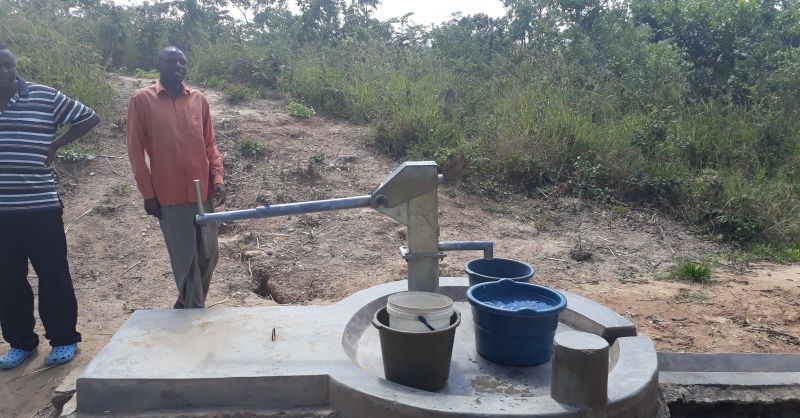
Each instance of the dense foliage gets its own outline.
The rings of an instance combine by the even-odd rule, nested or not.
[[[82,90],[102,87],[100,69],[152,69],[158,49],[174,43],[188,53],[194,81],[226,89],[235,97],[276,89],[317,110],[374,126],[376,143],[395,157],[432,158],[446,166],[453,160],[467,161],[467,183],[484,194],[501,197],[510,193],[566,193],[607,202],[655,204],[722,238],[744,243],[767,243],[778,248],[800,248],[800,152],[800,0],[502,0],[508,13],[502,18],[454,15],[450,21],[430,27],[414,25],[408,16],[380,22],[371,16],[379,0],[295,0],[301,13],[290,14],[286,0],[195,0],[148,2],[129,8],[98,0],[0,0],[0,42],[6,42],[19,54],[22,74],[82,94]]]

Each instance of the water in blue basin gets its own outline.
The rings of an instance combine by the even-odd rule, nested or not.
[[[482,302],[485,304],[500,309],[512,311],[517,311],[526,308],[532,309],[538,311],[550,308],[554,306],[546,302],[531,300],[515,300],[487,300]]]

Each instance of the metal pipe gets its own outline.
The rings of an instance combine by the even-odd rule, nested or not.
[[[202,214],[195,217],[196,224],[204,224],[212,222],[221,222],[253,218],[257,218],[281,216],[319,212],[364,207],[369,207],[371,195],[323,200],[263,206],[252,209],[239,210]]]
[[[440,241],[438,244],[438,248],[442,251],[471,250],[480,250],[484,252],[484,259],[489,260],[493,258],[493,241]]]
[[[204,204],[202,197],[201,186],[200,180],[195,178],[194,183],[197,200],[198,213],[202,216],[205,212],[203,204]]]
[[[199,179],[195,179],[194,182],[195,189],[197,201],[197,211],[200,217],[201,216],[205,215],[205,211],[204,204],[202,196],[201,187],[201,183]],[[206,254],[210,254],[212,249],[210,248],[210,244],[208,238],[208,227],[205,225],[199,225],[199,229],[200,239],[204,248]]]

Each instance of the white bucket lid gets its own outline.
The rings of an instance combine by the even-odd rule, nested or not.
[[[387,306],[399,311],[417,314],[421,314],[432,313],[451,310],[453,305],[453,300],[447,296],[436,293],[416,291],[407,291],[391,295],[388,299]]]

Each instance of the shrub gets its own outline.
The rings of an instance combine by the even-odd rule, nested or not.
[[[249,138],[244,138],[239,144],[238,149],[241,155],[248,158],[255,158],[264,156],[266,153],[266,147],[264,143],[257,139]]]
[[[289,112],[289,115],[293,116],[297,118],[303,118],[308,119],[316,114],[313,109],[301,103],[294,99],[290,99],[286,104],[286,108]]]
[[[287,102],[286,107],[290,115],[295,117],[304,118],[310,118],[314,116],[315,112],[312,108],[308,107],[297,101],[293,99],[291,99]]]

